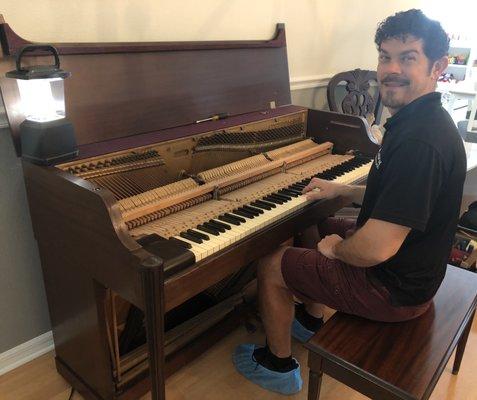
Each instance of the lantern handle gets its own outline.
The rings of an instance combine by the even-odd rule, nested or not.
[[[60,64],[58,52],[56,48],[54,46],[50,45],[28,45],[21,48],[16,57],[16,67],[18,71],[23,70],[24,70],[21,66],[21,59],[24,54],[24,53],[29,52],[40,50],[41,51],[51,52],[53,55],[55,59],[55,66],[54,64],[55,69],[59,69],[60,68]]]

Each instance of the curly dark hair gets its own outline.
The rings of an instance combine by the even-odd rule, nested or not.
[[[387,18],[379,24],[375,36],[375,42],[379,50],[383,41],[390,39],[399,39],[403,41],[410,35],[423,40],[423,50],[428,59],[433,62],[448,54],[449,46],[449,38],[439,22],[428,18],[420,9],[411,9],[410,10],[399,12],[394,15]]]

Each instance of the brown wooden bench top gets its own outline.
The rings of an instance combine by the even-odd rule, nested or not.
[[[319,355],[320,369],[325,373],[362,392],[361,387],[366,382],[375,387],[367,394],[377,398],[428,399],[453,351],[474,313],[477,303],[477,274],[448,265],[445,278],[434,299],[429,310],[419,318],[409,321],[397,323],[375,322],[358,317],[341,313],[334,314],[311,340],[305,345],[310,351],[310,368],[313,368],[312,352]],[[393,394],[388,397],[385,393]]]

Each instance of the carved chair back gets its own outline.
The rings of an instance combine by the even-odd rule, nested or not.
[[[375,123],[379,124],[382,110],[379,92],[377,87],[370,90],[372,81],[377,82],[376,72],[374,71],[355,69],[355,70],[338,73],[332,77],[327,86],[327,97],[330,110],[342,113],[366,117],[370,114],[374,114]],[[344,81],[346,84],[344,88],[346,93],[340,104],[338,104],[338,98],[337,94],[339,84]]]

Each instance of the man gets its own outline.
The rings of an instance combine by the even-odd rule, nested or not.
[[[382,101],[392,114],[385,125],[386,130],[381,148],[376,156],[367,181],[367,187],[347,186],[314,178],[303,191],[310,200],[343,196],[350,202],[363,204],[355,227],[348,222],[329,219],[319,226],[321,235],[327,235],[313,248],[282,247],[260,261],[258,270],[259,302],[267,340],[267,346],[239,345],[234,354],[234,363],[239,372],[252,381],[267,389],[284,394],[296,393],[302,386],[299,364],[291,356],[291,335],[303,342],[309,339],[322,324],[322,304],[341,311],[380,321],[401,321],[417,317],[426,311],[444,276],[458,218],[466,169],[466,158],[462,142],[450,117],[441,106],[439,93],[435,92],[437,80],[447,66],[448,39],[439,22],[428,19],[420,10],[413,9],[390,16],[378,26],[375,39],[379,54],[377,73]],[[304,303],[295,311],[294,296]]]

